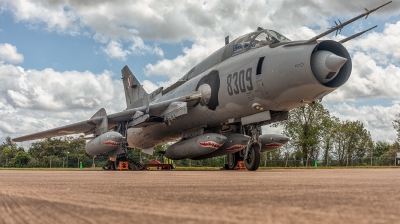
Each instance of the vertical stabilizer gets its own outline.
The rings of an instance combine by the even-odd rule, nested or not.
[[[140,99],[144,97],[148,96],[148,94],[143,88],[143,87],[131,71],[128,66],[126,66],[121,70],[122,76],[122,78],[124,86],[126,101],[127,105],[127,109],[131,109],[134,103]]]

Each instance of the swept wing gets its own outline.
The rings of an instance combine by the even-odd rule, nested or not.
[[[188,95],[173,99],[156,103],[150,103],[144,106],[108,115],[107,116],[104,109],[99,110],[91,119],[68,125],[40,132],[24,136],[18,137],[13,139],[14,142],[20,142],[30,140],[46,138],[66,135],[83,133],[88,134],[93,134],[101,128],[100,134],[106,132],[109,127],[116,126],[119,122],[132,121],[128,124],[132,127],[143,127],[162,122],[167,122],[177,116],[179,116],[187,113],[187,102],[195,102],[201,98],[201,94],[199,92],[195,92]]]

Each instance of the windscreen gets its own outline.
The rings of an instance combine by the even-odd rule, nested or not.
[[[268,30],[269,34],[270,33],[276,38],[280,41],[292,41],[281,34],[273,30]]]
[[[257,48],[269,45],[273,43],[274,43],[274,41],[270,34],[268,32],[264,31],[259,33],[258,34],[257,36],[252,43],[252,48]]]

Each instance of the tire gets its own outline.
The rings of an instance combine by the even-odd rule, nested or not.
[[[228,154],[227,157],[227,162],[226,166],[228,169],[229,170],[234,170],[234,169],[236,166],[239,160],[239,156],[238,153],[231,153],[233,154]]]
[[[250,171],[255,171],[259,168],[260,162],[260,150],[258,145],[254,144],[250,147],[249,152],[249,154],[247,159],[244,160],[246,168]]]

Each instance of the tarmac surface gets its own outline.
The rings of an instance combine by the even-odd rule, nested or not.
[[[0,170],[0,223],[152,223],[301,223],[400,223],[400,169],[294,169],[292,170],[260,170],[252,172],[242,170],[232,171],[42,171],[20,170]]]

